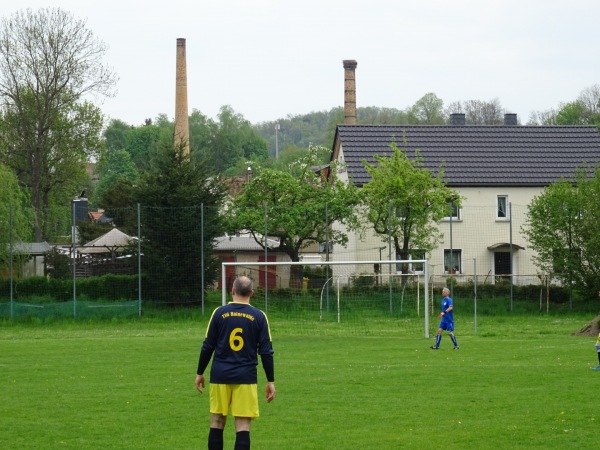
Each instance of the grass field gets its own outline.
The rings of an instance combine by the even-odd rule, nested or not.
[[[466,449],[496,448],[501,449],[598,448],[600,419],[597,395],[600,385],[600,371],[589,370],[597,364],[593,338],[571,336],[594,316],[556,316],[479,317],[476,337],[471,322],[457,322],[457,334],[461,350],[453,351],[448,337],[443,338],[441,351],[428,350],[433,338],[396,336],[391,333],[365,337],[340,332],[337,336],[295,335],[285,321],[271,319],[276,355],[277,398],[271,405],[261,401],[261,417],[252,424],[253,449],[429,449],[439,447]],[[207,320],[128,320],[101,322],[0,323],[0,449],[205,449],[208,430],[208,398],[195,391],[193,384],[199,349]],[[225,448],[233,448],[234,433],[231,420],[225,433]],[[264,376],[260,368],[259,391],[263,390]]]

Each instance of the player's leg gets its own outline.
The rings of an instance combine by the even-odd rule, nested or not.
[[[456,338],[454,334],[454,323],[453,321],[447,323],[445,329],[448,333],[452,341],[455,350],[459,348]]]
[[[454,331],[450,331],[449,334],[452,341],[454,345],[454,349],[458,349],[459,347],[457,343],[456,337],[453,332]]]
[[[259,416],[257,384],[251,385],[236,385],[233,392],[231,407],[231,411],[235,418],[236,438],[234,450],[250,450],[250,426],[253,419]]]
[[[251,418],[247,417],[235,417],[236,437],[235,443],[234,450],[250,450],[250,432]]]
[[[223,442],[223,433],[227,418],[227,417],[220,414],[211,413],[210,423],[210,427],[208,439],[208,450],[223,450],[224,443]]]
[[[435,345],[430,348],[434,349],[438,349],[440,346],[441,341],[442,337],[442,329],[440,324],[440,329],[439,327],[436,336],[436,341]]]
[[[210,388],[209,392],[210,398],[210,410],[211,414],[210,419],[210,429],[208,439],[208,450],[223,450],[223,430],[226,424],[229,407],[231,400],[231,389],[229,385],[219,384],[210,384]]]

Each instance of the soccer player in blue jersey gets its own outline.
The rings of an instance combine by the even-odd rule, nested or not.
[[[441,311],[439,315],[441,319],[437,332],[435,345],[430,348],[435,350],[439,349],[442,337],[442,333],[445,329],[447,331],[454,345],[454,350],[459,349],[456,338],[454,334],[453,302],[452,298],[450,296],[450,292],[448,288],[443,288],[442,293],[443,297],[441,307]]]
[[[600,333],[599,333],[596,341],[595,346],[597,352],[598,358],[598,366],[594,367],[593,370],[600,370]]]
[[[257,375],[258,355],[260,355],[267,381],[266,388],[266,399],[269,404],[275,397],[273,350],[269,325],[266,315],[260,310],[250,305],[250,299],[253,294],[253,283],[248,277],[240,276],[234,280],[232,291],[233,301],[214,310],[208,325],[205,339],[201,347],[195,383],[197,389],[201,394],[205,386],[204,372],[214,354],[210,375],[210,427],[208,441],[208,450],[223,450],[223,432],[229,412],[235,417],[236,440],[234,449],[239,450],[250,449],[250,427],[252,419],[259,416],[257,385]]]

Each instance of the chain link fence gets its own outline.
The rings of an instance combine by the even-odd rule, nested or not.
[[[43,239],[40,243],[17,240],[11,217],[0,217],[0,240],[3,244],[0,256],[0,317],[64,315],[79,317],[95,316],[142,315],[145,306],[198,308],[202,313],[219,303],[222,279],[229,289],[236,274],[234,270],[221,276],[221,262],[248,262],[258,292],[267,297],[270,289],[292,288],[301,289],[304,283],[309,284],[314,274],[300,272],[287,277],[282,277],[265,268],[264,262],[289,261],[290,257],[280,248],[276,230],[271,230],[266,212],[263,236],[248,234],[226,234],[220,211],[199,205],[182,208],[163,208],[143,205],[95,212],[89,211],[85,199],[72,202],[72,207],[44,212]],[[559,286],[546,274],[537,273],[532,261],[533,254],[521,232],[526,206],[512,207],[509,217],[498,219],[495,208],[481,207],[466,208],[439,223],[439,229],[443,236],[435,249],[427,254],[414,250],[410,256],[414,259],[428,259],[431,286],[434,293],[447,285],[460,295],[483,299],[508,296],[511,311],[516,301],[539,302],[548,309],[553,302],[572,302],[572,294]],[[383,261],[359,275],[372,275],[376,281],[386,272],[421,273],[423,264],[393,267],[384,261],[403,259],[392,247],[391,237],[377,236],[368,231],[350,233],[347,247],[327,241],[311,243],[300,252],[300,261]],[[322,218],[326,226],[337,226],[328,222],[325,205]]]

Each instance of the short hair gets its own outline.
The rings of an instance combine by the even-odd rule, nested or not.
[[[253,283],[251,279],[246,276],[240,276],[235,279],[233,285],[233,289],[235,289],[237,295],[244,297],[249,297],[253,290]]]
[[[446,292],[450,293],[450,289],[446,287],[445,286],[442,290],[442,294],[444,291],[448,291]]]

